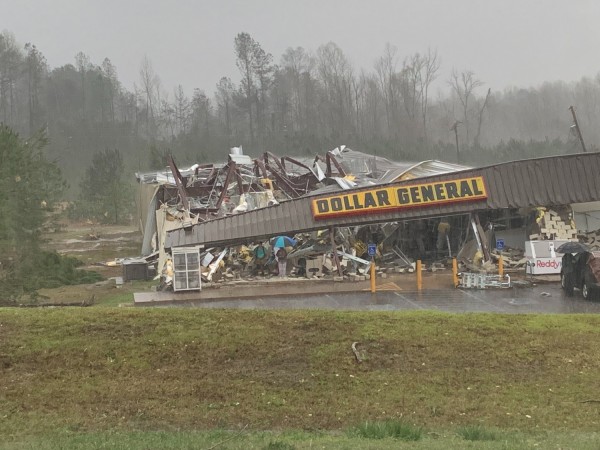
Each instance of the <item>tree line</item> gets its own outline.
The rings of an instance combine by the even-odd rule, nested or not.
[[[301,47],[290,47],[277,59],[246,32],[233,37],[232,55],[240,72],[223,76],[212,88],[195,88],[190,97],[181,84],[172,89],[164,86],[150,59],[144,56],[139,67],[139,80],[128,90],[119,79],[117,69],[109,58],[94,63],[83,51],[75,55],[73,62],[55,68],[49,67],[41,50],[31,42],[22,46],[10,32],[0,33],[0,121],[26,137],[44,129],[49,139],[46,155],[60,166],[72,187],[77,186],[84,171],[94,163],[94,155],[118,148],[127,171],[163,168],[165,152],[171,152],[181,164],[224,161],[228,148],[242,144],[248,154],[257,155],[266,150],[280,154],[315,155],[344,143],[352,148],[398,160],[440,159],[471,164],[482,164],[525,157],[579,151],[575,137],[571,132],[572,119],[567,107],[576,105],[581,129],[591,149],[600,144],[600,130],[592,126],[600,115],[600,77],[584,78],[575,83],[549,82],[537,87],[495,90],[471,71],[454,69],[447,80],[440,79],[442,57],[433,49],[402,56],[396,47],[388,43],[370,68],[357,68],[338,45],[330,41],[311,53]]]
[[[56,225],[57,214],[54,207],[63,197],[66,185],[59,168],[53,163],[45,158],[44,153],[47,141],[42,130],[24,139],[7,126],[0,124],[0,204],[0,305],[14,304],[25,296],[34,301],[38,289],[46,287],[55,287],[67,284],[74,284],[94,282],[102,278],[99,274],[78,269],[83,263],[74,258],[61,256],[55,252],[42,250],[42,232],[48,228]]]

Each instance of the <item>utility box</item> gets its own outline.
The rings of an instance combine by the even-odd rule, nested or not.
[[[142,280],[149,280],[148,263],[144,260],[131,260],[129,261],[124,261],[122,264],[122,273],[123,281]]]
[[[569,240],[540,240],[536,241],[525,241],[525,257],[527,260],[526,273],[534,275],[543,274],[559,274],[561,270],[562,260],[562,254],[556,252],[556,249]]]
[[[173,291],[186,291],[201,290],[200,253],[200,247],[181,247],[172,249],[173,265],[174,272],[173,281]]]

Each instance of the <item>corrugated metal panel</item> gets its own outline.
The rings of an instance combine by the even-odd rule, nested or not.
[[[312,216],[311,200],[315,195],[288,201],[276,206],[218,219],[195,225],[192,231],[176,230],[169,232],[165,244],[167,248],[178,246],[204,244],[208,245],[232,243],[291,232],[309,231],[334,225],[347,226],[386,221],[405,220],[427,217],[468,213],[475,210],[529,207],[587,202],[600,200],[600,153],[585,153],[512,162],[481,168],[423,178],[419,178],[419,182],[435,182],[475,176],[483,176],[489,196],[484,201],[459,203],[363,216],[351,216],[315,221]],[[371,188],[362,188],[345,191],[346,193],[363,191]],[[412,181],[392,184],[396,187],[412,183]]]
[[[260,234],[260,230],[258,222],[255,220],[250,220],[250,228],[253,235],[258,235]]]

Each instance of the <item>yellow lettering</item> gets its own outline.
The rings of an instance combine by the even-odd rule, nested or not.
[[[318,219],[354,214],[352,215],[368,214],[375,212],[397,211],[409,207],[421,208],[433,205],[442,205],[447,202],[470,201],[482,200],[487,198],[487,194],[484,181],[482,177],[467,178],[437,182],[406,185],[398,187],[379,187],[378,189],[362,190],[319,198],[312,200],[313,218]]]

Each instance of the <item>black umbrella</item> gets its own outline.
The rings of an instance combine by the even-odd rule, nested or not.
[[[564,254],[569,253],[576,253],[589,252],[591,247],[583,243],[577,242],[568,242],[563,244],[556,249],[556,252]]]

